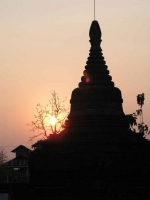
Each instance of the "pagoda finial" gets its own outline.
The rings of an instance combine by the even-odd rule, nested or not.
[[[95,0],[94,1],[94,21],[95,19]]]
[[[92,22],[89,33],[90,40],[91,46],[100,46],[101,40],[101,31],[98,21],[95,20],[93,21]]]

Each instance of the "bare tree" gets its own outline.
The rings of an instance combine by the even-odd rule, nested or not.
[[[51,134],[59,134],[64,128],[65,121],[68,115],[68,109],[66,109],[64,103],[66,99],[61,100],[58,95],[55,91],[52,91],[51,94],[51,99],[48,100],[49,103],[45,106],[38,104],[36,107],[37,114],[33,117],[35,117],[35,120],[30,123],[29,123],[26,125],[31,127],[30,131],[34,133],[34,134],[30,139],[29,141],[31,141],[35,138],[40,136],[43,138],[41,139],[46,139],[50,137]]]
[[[0,147],[0,165],[6,162],[7,160],[7,152],[6,152],[4,147]]]

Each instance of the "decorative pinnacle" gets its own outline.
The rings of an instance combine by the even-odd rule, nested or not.
[[[89,33],[91,46],[89,56],[87,60],[84,72],[82,73],[85,75],[81,77],[81,82],[79,83],[79,87],[96,86],[109,86],[114,87],[114,82],[112,82],[112,78],[109,74],[109,71],[103,56],[102,50],[100,46],[101,40],[101,32],[99,24],[96,20],[93,20],[91,25]]]
[[[91,46],[100,46],[101,40],[101,31],[98,21],[95,20],[93,21],[92,22],[89,33]]]
[[[94,21],[95,19],[95,0],[94,1]]]

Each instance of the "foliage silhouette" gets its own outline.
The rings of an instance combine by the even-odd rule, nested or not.
[[[142,108],[144,104],[145,96],[143,92],[142,94],[138,94],[137,97],[137,103],[140,107],[141,108],[135,111],[137,112],[132,114],[126,115],[126,119],[127,119],[129,125],[129,129],[135,132],[136,132],[136,128],[134,127],[137,127],[138,133],[142,133],[145,138],[150,134],[150,132],[148,128],[148,124],[147,126],[143,121],[143,108]],[[138,116],[140,119],[139,118],[140,122],[141,123],[137,123]]]
[[[144,104],[145,96],[144,98],[144,93],[140,94],[138,94],[137,97],[137,104],[140,105],[141,109]]]
[[[136,113],[134,113],[132,114],[126,115],[126,119],[129,125],[129,129],[135,132],[135,130],[134,126],[137,126],[137,121],[136,123],[137,117]]]

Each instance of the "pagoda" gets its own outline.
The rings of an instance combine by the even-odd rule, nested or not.
[[[119,199],[128,199],[146,200],[150,199],[150,164],[149,157],[150,147],[149,142],[144,139],[141,134],[136,134],[129,129],[122,106],[123,101],[120,89],[115,87],[102,53],[101,44],[101,30],[98,22],[94,20],[91,25],[89,33],[91,46],[90,51],[79,87],[73,90],[70,101],[71,107],[66,124],[65,129],[59,134],[54,136],[49,139],[36,143],[34,147],[37,147],[30,154],[29,161],[30,181],[26,186],[19,189],[20,186],[12,190],[15,200],[26,199],[34,199],[41,200],[45,199],[60,200],[65,200],[104,199],[108,200]]]
[[[86,63],[85,69],[81,78],[81,82],[79,83],[79,87],[73,90],[70,102],[71,104],[71,108],[70,113],[68,117],[68,125],[69,131],[74,132],[94,132],[98,132],[103,135],[105,132],[112,131],[110,132],[127,130],[128,127],[125,119],[125,115],[123,111],[122,105],[123,101],[122,97],[121,92],[117,87],[114,87],[114,83],[111,76],[109,75],[109,71],[105,61],[103,55],[101,47],[101,30],[98,22],[94,20],[91,25],[89,33],[91,46],[89,55],[88,59]]]
[[[98,22],[94,20],[91,25],[89,33],[91,46],[90,51],[79,87],[73,90],[70,101],[71,107],[65,129],[58,135],[48,140],[41,142],[41,148],[31,153],[29,164],[31,175],[31,185],[34,185],[34,192],[40,196],[39,186],[45,195],[51,191],[51,199],[98,199],[102,197],[105,199],[116,199],[125,198],[129,200],[131,195],[134,199],[134,196],[141,198],[143,193],[148,192],[149,182],[147,177],[150,167],[150,162],[147,160],[150,149],[148,142],[140,134],[136,134],[129,130],[128,124],[122,106],[123,101],[120,89],[115,87],[102,53],[101,44],[101,30]],[[148,167],[143,171],[143,163]]]

